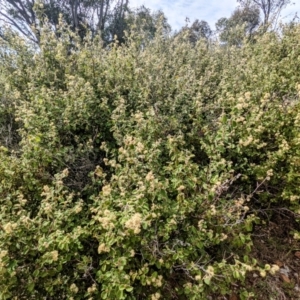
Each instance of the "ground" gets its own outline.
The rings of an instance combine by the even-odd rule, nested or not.
[[[253,240],[254,244],[251,256],[257,259],[258,263],[262,266],[266,264],[276,264],[281,269],[274,276],[270,275],[263,278],[256,272],[250,272],[247,276],[245,284],[248,290],[253,290],[257,296],[256,299],[281,300],[300,300],[300,241],[293,239],[293,230],[300,230],[300,223],[296,221],[298,216],[287,210],[280,208],[271,212],[269,211],[261,212],[262,218],[266,220],[265,224],[257,225],[253,232]],[[239,300],[238,293],[240,285],[233,285],[233,293],[226,298],[229,300]]]

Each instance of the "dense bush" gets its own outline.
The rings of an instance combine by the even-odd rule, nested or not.
[[[159,31],[153,40],[146,40],[142,32],[134,32],[121,47],[117,42],[106,49],[98,38],[87,38],[82,42],[62,25],[58,36],[45,26],[41,36],[41,48],[37,50],[9,32],[1,42],[0,79],[0,140],[1,220],[0,243],[0,299],[160,299],[205,299],[210,295],[230,293],[230,283],[243,281],[247,271],[257,271],[263,277],[276,271],[276,266],[260,266],[249,254],[252,246],[251,233],[253,224],[261,222],[259,211],[280,206],[299,214],[300,160],[300,103],[300,25],[286,26],[278,33],[266,33],[255,41],[236,48],[202,41],[193,46],[183,34],[171,38]],[[251,298],[251,291],[240,289],[240,298]],[[294,238],[300,238],[299,232],[294,231]]]

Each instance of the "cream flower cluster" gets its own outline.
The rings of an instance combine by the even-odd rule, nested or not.
[[[130,219],[126,221],[125,226],[127,229],[134,230],[132,231],[136,234],[140,233],[141,230],[142,216],[140,213],[135,213]]]

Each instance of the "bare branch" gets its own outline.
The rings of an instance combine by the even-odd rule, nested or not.
[[[25,36],[30,40],[36,43],[37,43],[37,40],[32,37],[28,36],[32,33],[29,31],[27,31],[27,32],[22,29],[22,27],[17,24],[18,23],[13,20],[13,19],[9,17],[5,14],[0,11],[0,14],[6,19],[2,19],[3,21],[8,23],[13,26]]]

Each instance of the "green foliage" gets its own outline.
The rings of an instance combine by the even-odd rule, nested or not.
[[[245,38],[251,39],[260,22],[260,13],[259,9],[255,6],[248,4],[247,6],[241,7],[236,8],[232,14],[230,18],[222,18],[217,21],[216,26],[217,32],[219,32],[220,40],[230,45],[240,45]]]
[[[209,40],[212,34],[212,31],[209,25],[206,21],[202,20],[200,22],[197,18],[191,25],[192,26],[185,25],[179,32],[179,34],[182,34],[182,32],[186,32],[184,33],[187,34],[189,38],[189,40],[194,46],[200,39],[204,39]]]
[[[152,11],[144,6],[142,6],[135,9],[131,9],[127,15],[125,19],[126,25],[126,30],[130,35],[132,28],[134,31],[140,30],[148,41],[154,38],[155,34],[161,25],[165,34],[167,35],[171,32],[171,28],[167,21],[167,19],[162,11],[150,12]]]
[[[0,82],[0,142],[1,220],[0,243],[0,299],[34,299],[46,297],[52,299],[204,299],[210,295],[228,294],[232,283],[244,282],[246,272],[258,271],[262,277],[277,270],[275,266],[260,267],[250,254],[252,245],[251,232],[254,222],[259,222],[260,209],[282,206],[299,213],[300,135],[299,85],[300,25],[284,27],[280,34],[268,33],[257,39],[256,43],[230,49],[200,40],[192,48],[185,33],[172,38],[167,37],[163,27],[157,30],[154,39],[145,41],[145,34],[132,31],[125,45],[114,44],[105,49],[100,39],[87,36],[83,41],[61,24],[54,35],[47,26],[43,27],[39,52],[35,51],[21,39],[12,35],[1,41]],[[251,298],[250,291],[240,290],[242,300]]]
[[[59,23],[61,18],[68,24],[73,31],[78,33],[83,38],[89,32],[97,33],[101,32],[103,40],[109,44],[116,34],[120,42],[124,37],[124,31],[126,28],[125,15],[128,11],[128,0],[124,1],[100,0],[72,0],[68,1],[46,0],[10,0],[8,1],[4,0],[0,2],[1,17],[3,22],[18,32],[23,34],[27,39],[38,44],[40,43],[40,30],[45,21],[52,25],[53,31]]]
[[[256,7],[262,12],[263,16],[263,24],[267,27],[275,23],[283,8],[284,8],[288,5],[291,4],[291,0],[237,0],[237,1],[242,7],[246,7],[250,5],[254,5]]]

